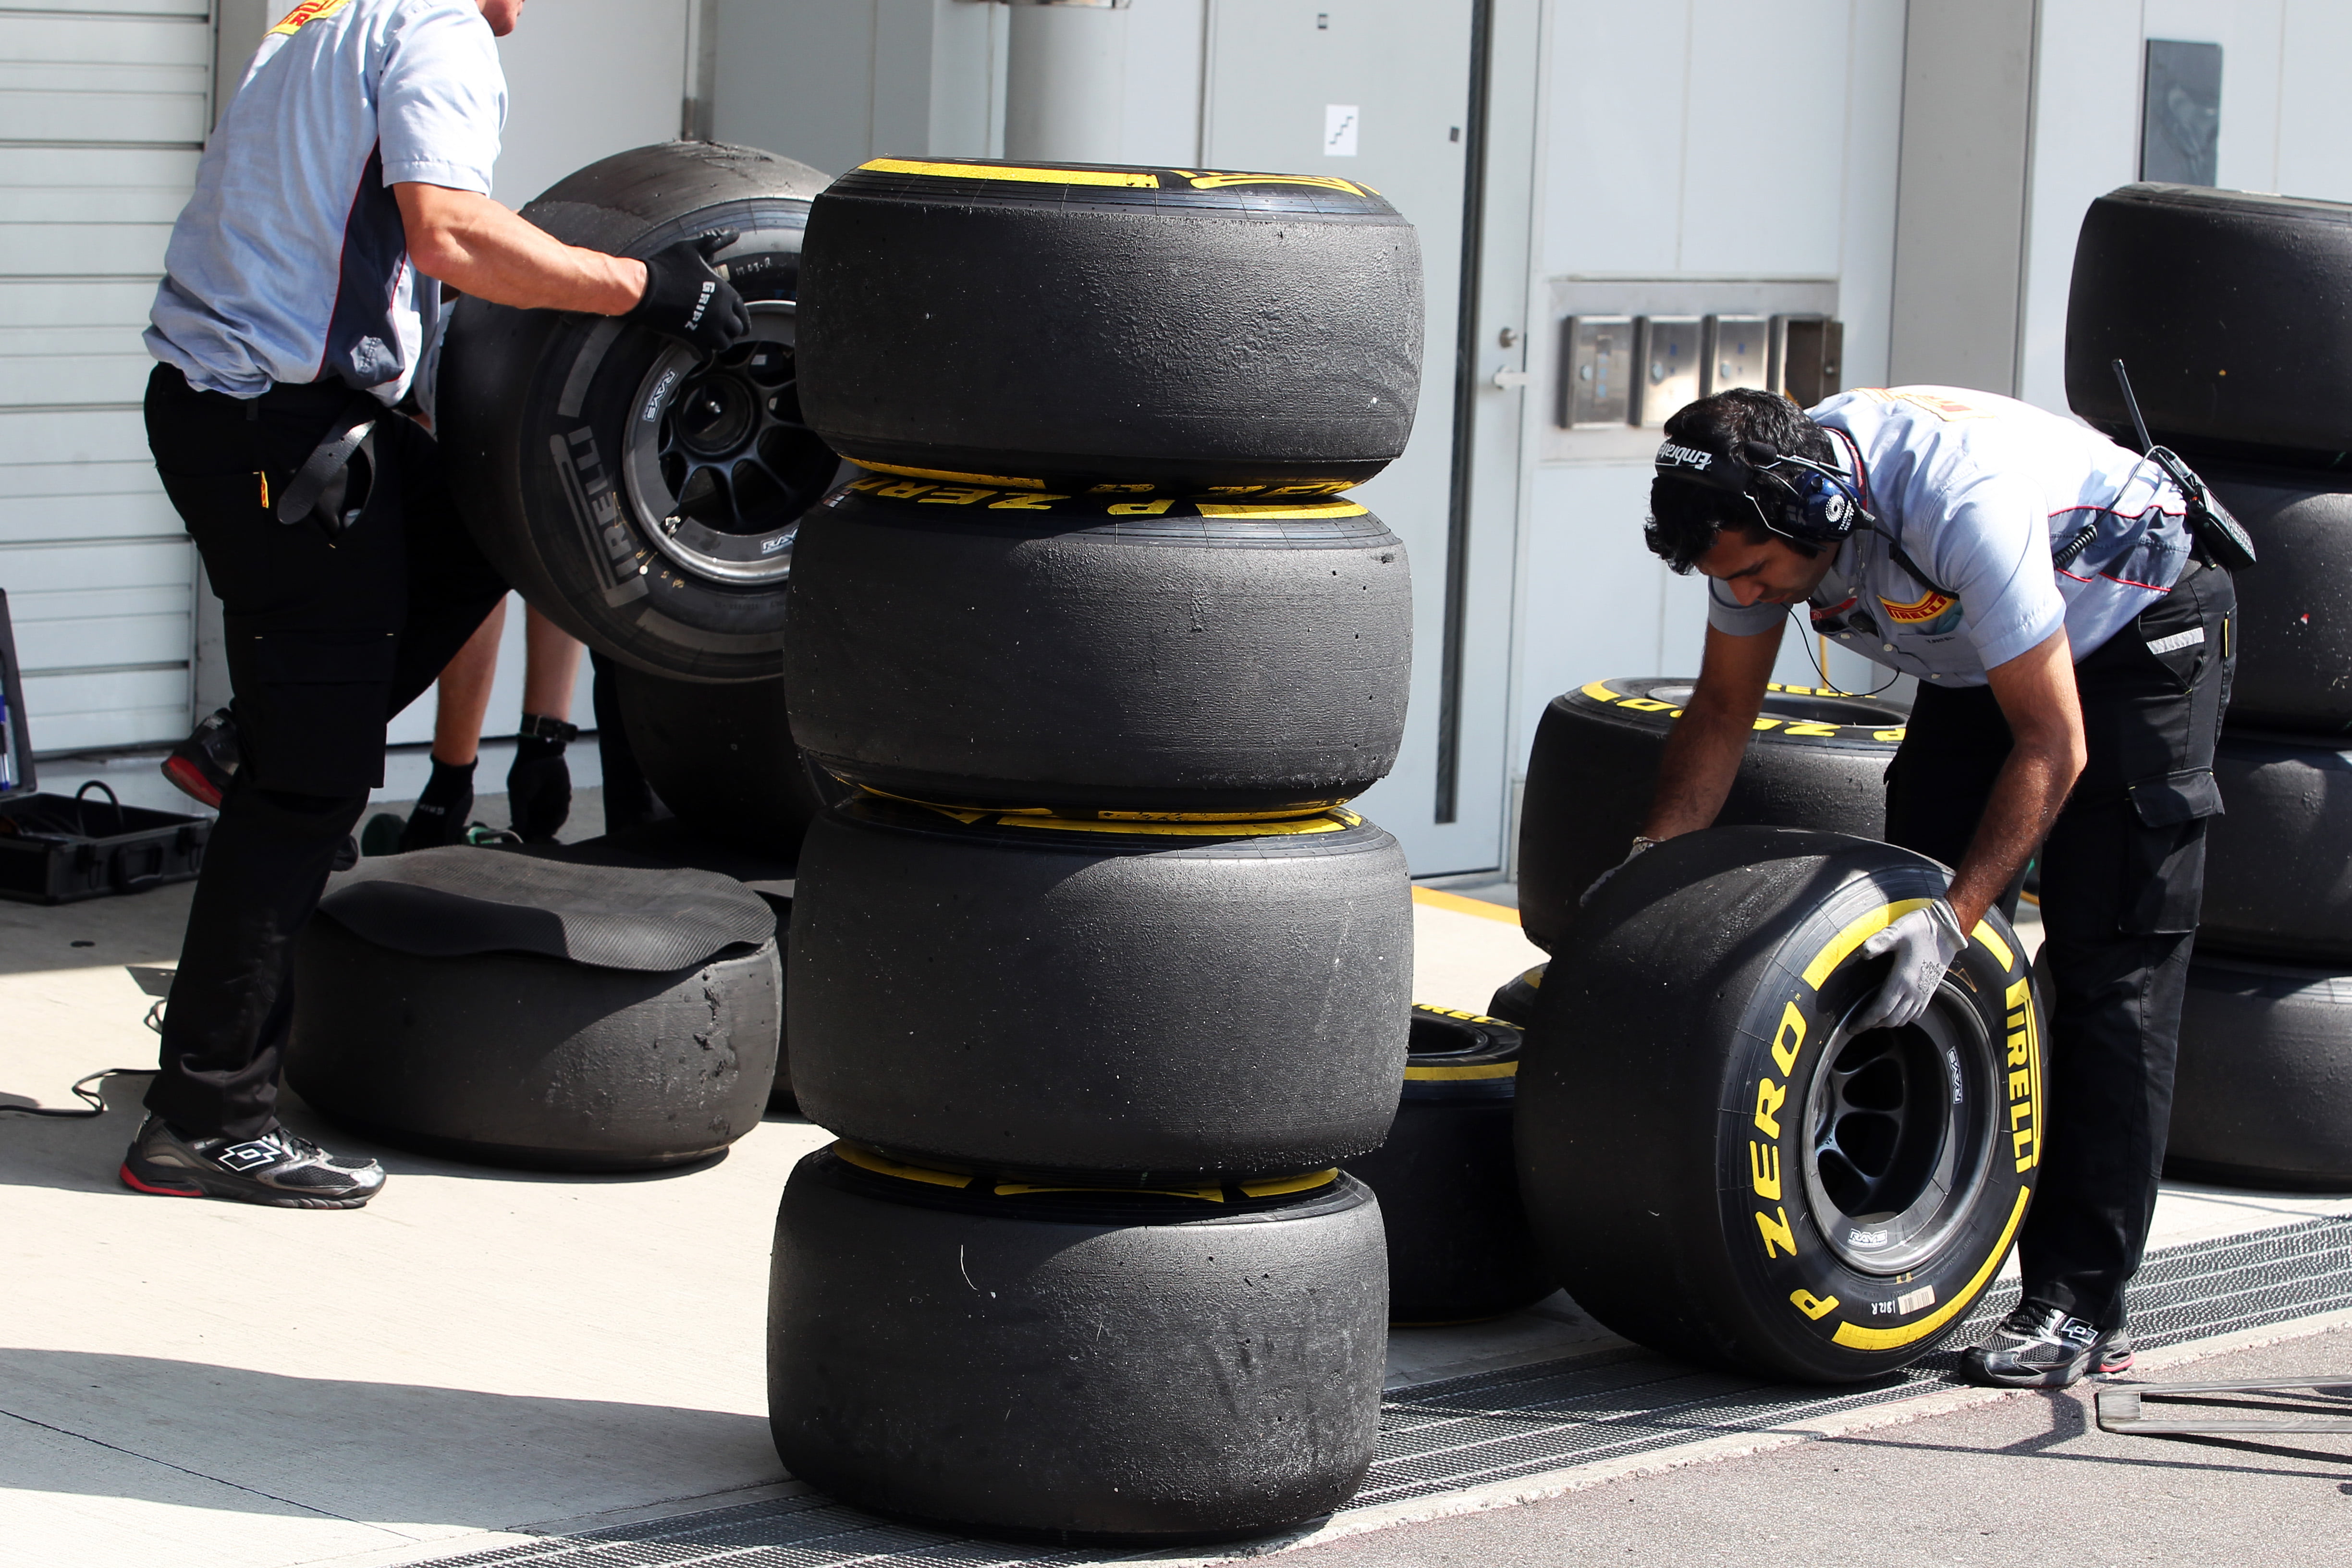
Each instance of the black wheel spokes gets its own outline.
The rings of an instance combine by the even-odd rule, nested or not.
[[[675,520],[691,520],[720,534],[747,535],[772,531],[791,522],[827,489],[838,460],[802,420],[790,345],[755,339],[732,350],[688,381],[662,417],[657,449],[659,470],[677,500]]]
[[[1940,1086],[1941,1073],[1927,1082],[1916,1059],[1926,1042],[1906,1039],[1909,1030],[1872,1030],[1853,1037],[1824,1070],[1831,1076],[1814,1137],[1815,1160],[1825,1193],[1845,1215],[1858,1219],[1900,1215],[1919,1200],[1934,1164],[1943,1131],[1933,1090]]]

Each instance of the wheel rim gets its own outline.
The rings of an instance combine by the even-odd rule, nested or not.
[[[796,383],[796,307],[789,300],[750,301],[751,331],[743,341],[712,360],[681,344],[667,346],[646,373],[638,391],[623,466],[625,487],[657,550],[697,577],[751,586],[788,579],[799,517],[829,488],[840,460],[803,422]]]
[[[1843,1024],[1819,1058],[1807,1096],[1805,1183],[1817,1227],[1833,1252],[1858,1272],[1899,1275],[1936,1254],[1968,1217],[1989,1173],[1993,1137],[1991,1037],[1963,994],[1948,981],[1919,1021],[1901,1028],[1853,1031]]]

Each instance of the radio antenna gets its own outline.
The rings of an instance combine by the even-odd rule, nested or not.
[[[2142,454],[2148,452],[2154,446],[2128,377],[2124,360],[2116,357],[2112,363],[2113,370],[2138,438]]]

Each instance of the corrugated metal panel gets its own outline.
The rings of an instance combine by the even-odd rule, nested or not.
[[[148,461],[139,405],[151,363],[140,341],[171,224],[190,188],[206,128],[213,62],[213,21],[205,0],[44,0],[37,5],[0,4],[0,585],[8,589],[35,744],[46,752],[170,742],[188,726],[194,556]]]

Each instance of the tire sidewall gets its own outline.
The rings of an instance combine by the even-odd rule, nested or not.
[[[1721,1217],[1736,1301],[1761,1305],[1745,1311],[1773,1361],[1836,1381],[1864,1378],[1915,1361],[1958,1324],[1996,1276],[2023,1222],[2040,1162],[2043,1106],[2042,1020],[2021,948],[1987,921],[1953,965],[1945,985],[1986,1027],[1998,1076],[1972,1086],[1960,1072],[1960,1093],[1995,1095],[1996,1103],[1979,1109],[1994,1121],[1979,1192],[1933,1255],[1896,1275],[1862,1273],[1832,1250],[1805,1194],[1809,1091],[1831,1058],[1826,1047],[1841,1019],[1883,981],[1885,964],[1854,958],[1860,942],[1921,900],[1944,892],[1936,873],[1925,867],[1857,879],[1833,895],[1724,994],[1748,998],[1731,1016],[1716,1158]]]
[[[530,565],[553,593],[544,610],[567,630],[640,670],[674,679],[739,681],[777,674],[784,636],[786,583],[731,585],[689,574],[654,545],[657,520],[638,515],[621,476],[625,439],[645,379],[669,342],[654,332],[624,327],[614,319],[566,315],[542,337],[525,379],[511,446],[520,466],[510,506],[520,514]],[[650,227],[624,253],[641,256],[709,229],[736,228],[741,233],[729,265],[752,300],[791,299],[806,203],[765,199],[730,201],[698,209]]]

